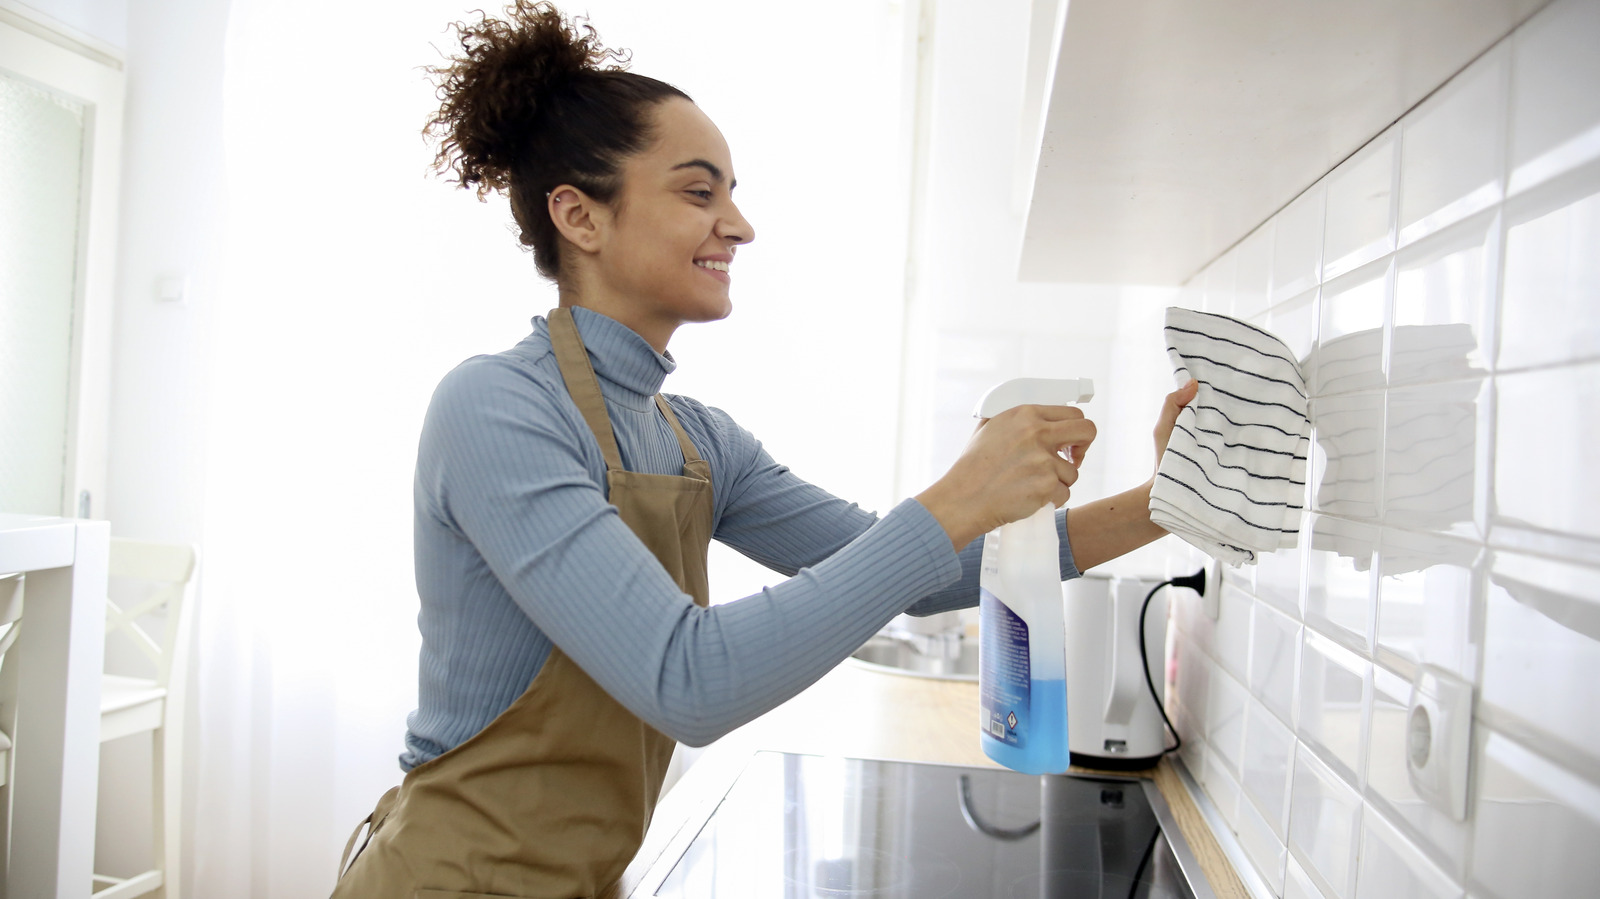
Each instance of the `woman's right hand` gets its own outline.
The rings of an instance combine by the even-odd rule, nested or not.
[[[947,473],[915,498],[940,521],[958,552],[975,538],[1001,525],[1025,518],[1048,503],[1058,507],[1066,502],[1087,449],[1095,436],[1096,428],[1076,406],[1017,406],[981,423],[975,435]]]

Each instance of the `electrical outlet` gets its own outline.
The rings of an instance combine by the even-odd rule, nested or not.
[[[1421,798],[1458,821],[1465,821],[1473,712],[1473,687],[1448,672],[1426,665],[1418,669],[1408,707],[1406,735],[1406,765],[1411,786]]]
[[[187,279],[180,276],[158,278],[155,291],[157,299],[162,302],[176,303],[181,305],[186,303],[187,295]]]

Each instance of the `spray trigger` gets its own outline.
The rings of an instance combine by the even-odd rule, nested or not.
[[[982,419],[991,418],[1008,409],[1021,405],[1068,405],[1086,402],[1094,397],[1093,379],[1063,379],[1019,378],[1006,381],[992,388],[980,399],[973,416]]]

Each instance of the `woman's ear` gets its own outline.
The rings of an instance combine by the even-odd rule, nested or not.
[[[609,221],[609,210],[579,189],[569,184],[562,184],[551,190],[547,196],[547,210],[558,231],[565,240],[585,253],[597,252],[603,238],[603,230]]]

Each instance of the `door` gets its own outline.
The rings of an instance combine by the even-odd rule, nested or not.
[[[0,512],[91,517],[105,481],[117,185],[122,119],[123,78],[119,60],[6,9],[0,9]]]

